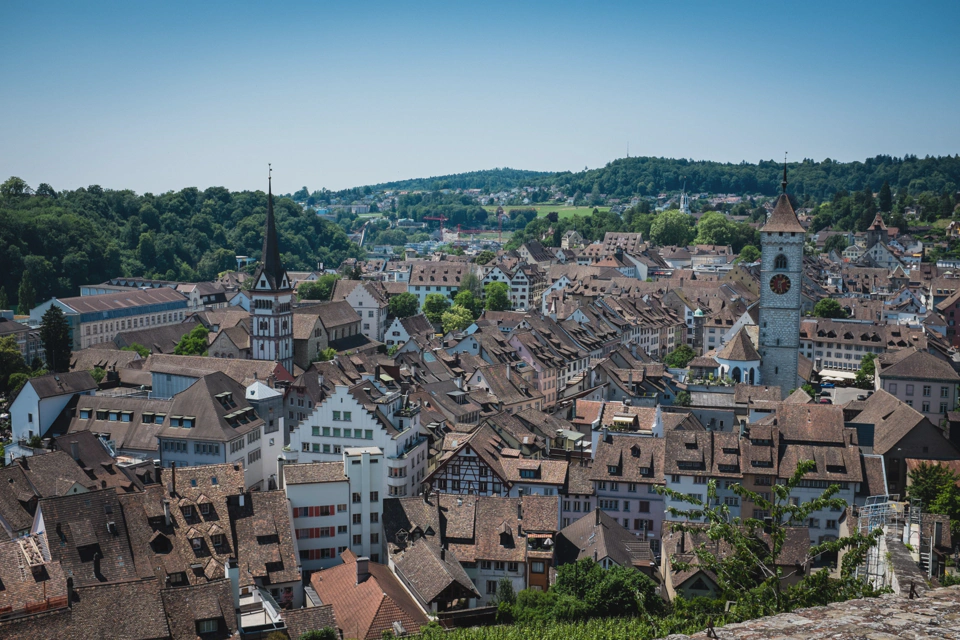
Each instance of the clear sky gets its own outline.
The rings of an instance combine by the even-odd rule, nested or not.
[[[505,166],[541,170],[583,170],[629,154],[732,161],[789,158],[855,160],[879,154],[945,155],[960,152],[960,1],[644,2],[459,2],[269,2],[36,2],[0,0],[0,64],[5,72],[0,97],[0,180],[16,174],[33,186],[46,181],[59,190],[94,184],[143,192],[221,185],[234,189],[264,188],[267,162],[273,162],[276,190],[336,188]]]

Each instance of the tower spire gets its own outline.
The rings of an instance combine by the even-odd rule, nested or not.
[[[787,180],[787,152],[785,152],[784,166],[783,171],[783,179],[781,185],[783,194],[786,194]]]
[[[276,226],[272,193],[272,165],[268,163],[268,203],[260,268],[257,273],[256,279],[259,283],[261,275],[266,276],[270,288],[274,290],[289,288],[283,284],[286,280],[280,254]]]

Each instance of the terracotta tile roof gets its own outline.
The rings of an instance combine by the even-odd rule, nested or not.
[[[113,340],[120,347],[124,347],[139,343],[155,353],[173,354],[176,347],[182,337],[190,332],[200,323],[195,318],[190,318],[182,323],[146,328],[119,333]],[[121,351],[120,354],[127,354],[132,352]],[[77,366],[75,368],[88,368]]]
[[[537,459],[527,458],[502,458],[501,464],[506,474],[506,478],[510,483],[541,484],[561,486],[564,482],[568,463],[564,460]],[[536,477],[521,477],[521,470],[532,471]]]
[[[593,495],[595,491],[593,483],[591,479],[592,473],[591,465],[593,461],[587,460],[583,465],[578,461],[574,461],[568,465],[567,485],[565,495]]]
[[[520,498],[523,530],[527,532],[555,532],[559,530],[558,516],[559,512],[559,498],[555,496],[525,495]]]
[[[221,372],[240,384],[247,385],[257,379],[264,381],[274,378],[281,382],[293,382],[293,372],[287,372],[278,362],[194,356],[182,356],[162,354],[152,354],[143,362],[142,369],[147,372],[168,373],[200,377],[215,372]]]
[[[757,386],[739,383],[734,386],[734,399],[737,404],[748,404],[753,401],[761,400],[779,402],[781,399],[780,388],[776,386]]]
[[[283,465],[283,478],[285,484],[305,484],[346,481],[347,477],[344,472],[344,465],[342,461],[328,462],[293,464]]]
[[[784,440],[793,442],[843,445],[850,442],[851,430],[845,429],[843,411],[842,407],[835,405],[805,404],[788,404],[784,403],[777,406],[775,417],[775,423]]]
[[[37,455],[18,458],[14,463],[20,466],[24,471],[32,484],[43,498],[65,495],[76,483],[87,489],[97,488],[98,482],[85,473],[69,455],[61,450]]]
[[[129,474],[122,468],[118,466],[115,460],[99,438],[90,431],[81,431],[54,438],[53,447],[73,457],[74,447],[77,454],[76,464],[83,469],[88,477],[92,474],[95,478],[95,483],[98,488],[110,487],[122,492],[132,491],[142,489],[143,485],[142,481],[133,473]]]
[[[881,354],[876,358],[877,368],[877,374],[882,378],[894,378],[942,381],[954,384],[960,381],[960,377],[949,363],[925,351],[921,351],[914,347],[908,347],[897,351]]]
[[[608,435],[608,442],[601,438],[594,453],[594,461],[590,480],[603,481],[614,481],[649,484],[664,484],[665,446],[665,438],[612,435]],[[610,470],[614,468],[616,472],[611,474]]]
[[[392,557],[393,566],[397,575],[408,587],[424,608],[428,608],[432,602],[444,600],[449,601],[459,597],[481,597],[453,551],[443,549],[433,540],[421,539],[414,542]]]
[[[36,489],[30,482],[22,467],[16,463],[0,469],[0,525],[11,539],[16,537],[18,533],[29,530],[32,526],[37,502],[41,496]]]
[[[899,400],[881,388],[862,402],[863,410],[854,418],[855,422],[874,425],[874,439],[873,452],[883,455],[890,451],[908,434],[915,430],[920,435],[929,439],[940,435],[939,430],[923,415]],[[939,437],[931,442],[939,442],[938,446],[956,448],[948,441]]]
[[[255,491],[247,494],[244,507],[230,503],[229,510],[236,537],[238,561],[255,578],[262,578],[266,584],[274,584],[299,581],[301,576],[299,561],[292,535],[290,516],[286,496],[283,491]]]
[[[281,616],[285,623],[290,638],[298,639],[302,635],[307,632],[326,628],[339,629],[332,605],[322,605],[322,606],[297,609],[281,610]]]
[[[220,579],[212,582],[162,590],[160,593],[172,640],[193,640],[197,637],[197,621],[218,619],[219,633],[214,637],[223,638],[232,636],[238,632],[237,618],[234,607],[230,580]]]
[[[28,610],[32,612],[55,609],[67,606],[67,579],[60,563],[52,560],[49,553],[49,544],[45,533],[28,535],[19,539],[0,543],[0,583],[3,587],[0,591],[0,615],[20,614]]]
[[[654,558],[649,546],[602,510],[597,509],[593,512],[588,513],[560,531],[557,540],[557,563],[563,564],[585,558],[594,558],[599,561],[608,557],[621,567],[649,567]]]
[[[378,640],[385,630],[393,631],[393,622],[400,622],[406,631],[415,633],[430,620],[393,573],[384,565],[368,562],[369,575],[358,584],[357,557],[348,551],[341,555],[343,564],[314,573],[311,577],[311,584],[323,603],[332,605],[336,619],[346,638],[357,638],[361,640]]]
[[[128,368],[134,362],[140,360],[139,354],[131,351],[122,351],[116,348],[111,348],[89,348],[76,351],[72,353],[70,369],[74,371],[89,371],[98,367],[107,370]]]

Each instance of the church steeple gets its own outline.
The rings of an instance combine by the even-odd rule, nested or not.
[[[261,261],[255,276],[255,287],[263,289],[264,278],[269,290],[288,290],[290,286],[285,270],[282,265],[277,236],[272,195],[272,168],[270,168],[268,178],[268,204]]]

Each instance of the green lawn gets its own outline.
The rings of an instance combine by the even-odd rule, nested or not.
[[[508,212],[512,209],[536,209],[539,217],[545,216],[550,212],[557,212],[560,218],[568,218],[575,215],[588,216],[592,214],[594,207],[584,206],[578,207],[574,207],[563,205],[517,205],[504,207],[504,211]],[[496,211],[497,206],[484,206],[486,210],[492,213]],[[599,211],[604,212],[609,211],[609,207],[596,207]]]

